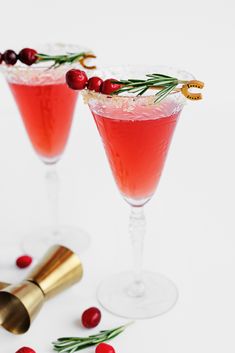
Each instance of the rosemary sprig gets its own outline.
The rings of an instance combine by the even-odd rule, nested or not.
[[[113,329],[100,331],[98,334],[87,336],[89,337],[63,337],[59,338],[54,342],[52,342],[53,347],[54,351],[61,353],[73,353],[83,349],[91,346],[98,345],[99,343],[107,341],[112,339],[122,333],[132,322],[129,323],[118,327]]]
[[[84,60],[88,58],[95,58],[95,55],[94,55],[90,53],[83,52],[79,53],[69,53],[62,55],[51,55],[40,53],[36,54],[37,58],[37,63],[43,62],[54,61],[54,62],[51,67],[55,68],[66,63],[70,63],[71,64],[76,62],[80,62],[81,65],[87,68],[96,68],[93,66],[89,67],[84,64]]]
[[[143,95],[148,89],[157,89],[156,97],[155,102],[159,102],[172,92],[180,84],[185,84],[189,81],[183,81],[173,77],[161,74],[154,73],[152,74],[146,74],[147,80],[139,79],[132,79],[116,81],[114,82],[123,86],[121,88],[113,92],[114,95],[126,92],[135,93],[139,96]]]

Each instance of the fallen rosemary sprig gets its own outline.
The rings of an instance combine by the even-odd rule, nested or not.
[[[100,331],[98,334],[87,336],[89,337],[63,337],[59,338],[54,342],[52,342],[54,351],[62,353],[73,353],[91,346],[97,345],[102,342],[105,342],[112,339],[122,333],[132,322],[129,323],[118,327],[113,329]]]
[[[155,95],[156,97],[155,102],[159,102],[172,92],[180,84],[185,84],[189,81],[183,81],[173,77],[168,76],[161,74],[154,73],[154,74],[146,74],[147,80],[139,79],[132,79],[116,81],[114,82],[123,86],[121,88],[113,92],[114,95],[126,92],[133,93],[137,93],[137,96],[141,96],[149,89],[156,89],[159,91]]]
[[[94,69],[97,67],[93,66],[88,66],[84,64],[85,59],[92,58],[96,58],[96,56],[90,53],[82,52],[80,53],[69,53],[62,55],[51,55],[40,53],[36,53],[37,59],[36,63],[52,61],[54,61],[53,65],[51,67],[55,68],[66,63],[73,64],[71,63],[79,62],[84,67],[90,69]]]

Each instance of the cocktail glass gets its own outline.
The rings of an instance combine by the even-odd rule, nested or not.
[[[159,103],[155,102],[155,90],[143,96],[135,96],[128,94],[110,96],[85,90],[84,99],[88,104],[96,123],[99,132],[117,185],[123,197],[131,207],[129,230],[133,247],[134,271],[114,275],[102,282],[98,289],[97,296],[104,308],[117,315],[130,318],[148,318],[156,316],[168,311],[177,301],[178,293],[174,284],[163,275],[142,271],[142,262],[144,238],[146,227],[146,223],[143,206],[151,199],[158,184],[163,168],[172,137],[180,114],[185,103],[185,97],[179,92],[172,93]],[[186,72],[164,67],[146,67],[142,69],[128,67],[116,69],[101,70],[95,74],[103,78],[128,79],[146,79],[145,74],[157,73],[168,75],[184,80],[192,80],[192,76]]]
[[[68,88],[65,81],[65,74],[70,68],[79,67],[79,63],[61,65],[57,68],[51,68],[52,62],[47,62],[28,66],[18,63],[14,66],[1,65],[4,74],[17,105],[31,143],[37,155],[46,166],[46,183],[50,205],[51,215],[51,226],[38,229],[25,236],[23,242],[23,247],[25,251],[36,256],[41,254],[52,244],[57,243],[69,246],[80,251],[87,247],[89,242],[89,235],[84,231],[75,227],[59,225],[58,210],[59,177],[56,169],[56,165],[62,156],[68,140],[78,95],[78,91],[73,91]],[[72,45],[54,44],[56,45],[46,45],[39,51],[51,55],[59,55],[69,53],[77,53],[86,51],[84,48]]]

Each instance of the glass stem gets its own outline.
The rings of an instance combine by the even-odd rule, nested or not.
[[[144,284],[142,278],[143,271],[142,269],[143,257],[144,239],[146,231],[146,221],[143,207],[136,207],[132,206],[131,209],[129,227],[129,231],[131,238],[132,245],[133,251],[134,266],[133,270],[134,274],[134,283],[130,286],[129,291],[129,295],[136,297],[144,296],[145,289]]]
[[[59,178],[55,164],[51,164],[53,165],[47,165],[47,167],[46,176],[45,174],[47,193],[49,202],[50,212],[51,223],[52,233],[55,236],[59,235],[58,234],[58,222],[59,218],[58,216],[58,212],[59,186]]]

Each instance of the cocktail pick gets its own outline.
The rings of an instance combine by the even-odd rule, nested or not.
[[[33,320],[41,308],[45,300],[57,294],[80,280],[83,274],[83,269],[79,258],[72,250],[60,245],[55,245],[49,250],[39,263],[29,274],[24,281],[18,284],[8,285],[4,283],[1,284],[2,290],[0,290],[0,325],[11,333],[18,334],[23,334],[29,329]]]

